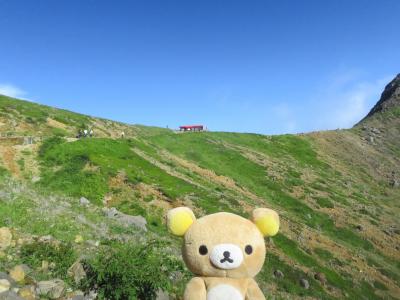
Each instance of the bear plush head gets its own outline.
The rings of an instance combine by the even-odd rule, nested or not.
[[[261,208],[255,209],[252,214],[252,221],[231,213],[222,212],[209,215],[197,219],[189,208],[185,207],[179,207],[169,211],[167,217],[168,227],[173,234],[180,236],[184,236],[184,242],[182,250],[183,257],[187,266],[192,272],[198,276],[209,277],[218,277],[239,278],[254,277],[261,269],[264,263],[266,248],[265,250],[264,236],[273,236],[279,231],[279,217],[277,213],[271,209]]]

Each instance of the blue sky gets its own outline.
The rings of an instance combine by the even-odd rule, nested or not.
[[[400,0],[362,1],[341,0],[329,1],[217,1],[168,1],[84,1],[0,0],[0,93],[27,99],[40,103],[125,122],[174,128],[182,124],[198,123],[205,124],[210,130],[249,132],[272,134],[352,127],[377,101],[384,85],[400,71],[400,44],[398,19],[400,10]]]

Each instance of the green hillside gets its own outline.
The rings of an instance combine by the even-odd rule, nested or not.
[[[179,260],[180,240],[170,236],[165,227],[165,213],[170,208],[182,205],[191,206],[198,216],[219,211],[231,211],[247,217],[254,207],[272,207],[282,216],[282,229],[277,236],[266,241],[268,252],[264,268],[257,279],[265,294],[272,299],[309,297],[317,299],[398,299],[400,294],[400,187],[400,105],[393,105],[368,117],[352,129],[277,136],[216,132],[176,133],[165,129],[129,125],[87,116],[0,96],[2,175],[0,191],[0,225],[12,228],[16,235],[51,235],[63,243],[71,243],[75,256],[88,252],[100,262],[103,247],[110,247],[119,253],[125,253],[125,244],[161,243],[160,249],[155,246],[154,251],[166,248],[172,261]],[[160,286],[149,280],[150,287],[166,289],[173,298],[179,299],[182,295],[182,289],[189,275],[182,265],[173,271],[183,275],[174,281],[167,277],[176,262],[159,258],[144,260],[149,267],[159,264],[165,265],[165,274],[158,274],[156,278]],[[147,232],[115,223],[104,215],[103,207],[114,207],[125,214],[144,217],[147,222]],[[9,269],[18,262],[33,263],[22,255],[16,255],[10,260],[0,254],[0,271]],[[79,128],[94,128],[95,138],[75,139]],[[33,136],[37,142],[31,144],[12,140],[24,136]],[[78,202],[82,196],[92,202],[88,209],[84,209]],[[74,283],[69,281],[65,270],[58,274],[75,289]],[[101,246],[84,248],[88,241],[98,241]],[[146,295],[135,289],[130,296],[142,298]],[[311,286],[305,289],[299,282],[305,278]],[[76,242],[76,235],[82,235],[84,242]],[[276,276],[277,269],[284,274],[283,278]],[[90,287],[93,282],[88,281],[82,289]],[[93,263],[93,270],[100,272],[97,264]],[[124,139],[120,138],[120,131],[127,133]],[[13,248],[9,248],[7,253],[13,253]],[[38,272],[36,276],[46,276]]]

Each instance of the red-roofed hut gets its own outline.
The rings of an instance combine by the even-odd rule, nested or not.
[[[204,130],[204,126],[202,125],[184,125],[179,127],[180,131],[202,131]]]

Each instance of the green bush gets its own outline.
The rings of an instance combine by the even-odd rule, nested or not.
[[[320,248],[315,248],[314,251],[321,259],[326,260],[330,260],[334,258],[331,252],[328,251],[324,249]]]
[[[0,167],[0,178],[1,178],[5,177],[9,175],[9,171],[5,168],[1,166]]]
[[[51,131],[54,136],[63,137],[67,136],[68,134],[69,133],[65,130],[61,128],[52,128]]]
[[[388,290],[388,289],[385,284],[379,281],[375,280],[373,283],[373,285],[376,289],[383,290]]]
[[[39,156],[42,158],[44,158],[47,152],[54,147],[65,142],[66,141],[62,138],[58,136],[57,136],[46,139],[44,142],[43,142],[39,150]]]
[[[21,257],[23,262],[35,269],[40,268],[43,260],[50,262],[55,263],[56,269],[55,267],[53,275],[62,277],[63,278],[67,277],[67,272],[68,268],[72,265],[77,258],[76,254],[72,248],[71,244],[66,244],[62,243],[58,244],[53,244],[49,242],[35,242],[30,244],[26,244],[21,247]]]
[[[146,244],[124,244],[113,242],[103,246],[95,257],[83,262],[88,276],[81,288],[87,291],[92,290],[97,290],[99,299],[154,299],[158,288],[172,293],[177,288],[172,285],[170,277],[173,272],[184,272],[184,267],[182,262],[170,254],[166,250],[168,246],[165,242],[152,241]]]
[[[316,197],[315,199],[317,203],[320,207],[329,208],[334,208],[334,206],[332,202],[327,198],[321,197]]]

